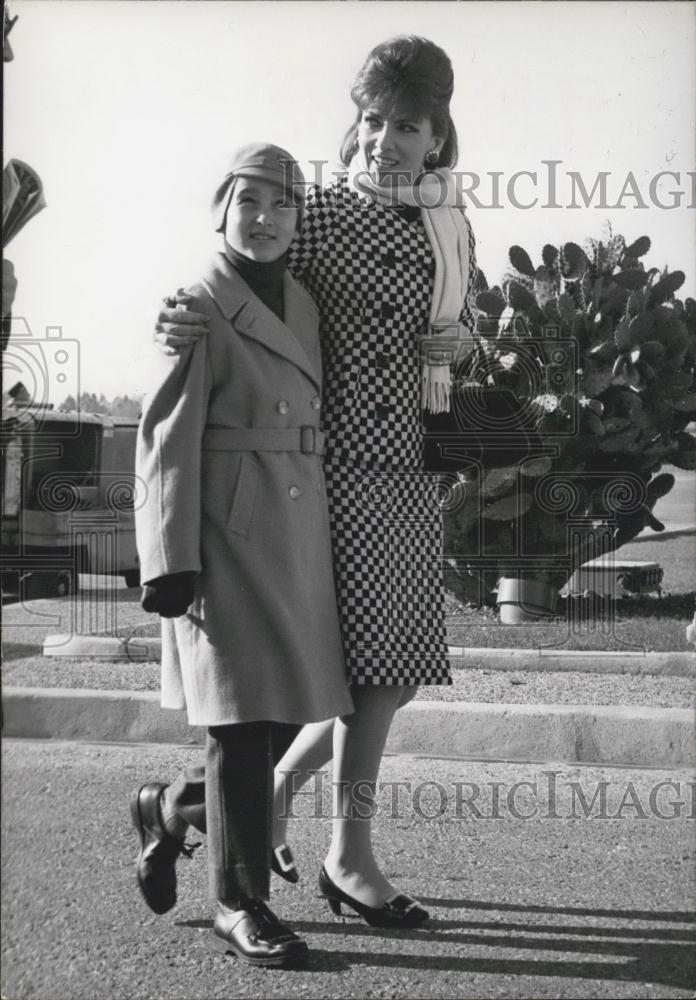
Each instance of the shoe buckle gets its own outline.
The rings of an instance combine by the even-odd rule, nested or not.
[[[274,849],[275,856],[282,871],[289,872],[295,868],[293,857],[288,846],[284,844]]]

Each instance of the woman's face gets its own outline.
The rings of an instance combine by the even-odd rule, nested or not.
[[[389,179],[412,183],[423,170],[426,154],[434,150],[439,152],[443,141],[433,134],[430,118],[409,117],[407,109],[388,111],[381,110],[375,103],[361,112],[357,136],[358,145],[365,157],[370,171],[380,182]]]
[[[240,177],[236,180],[227,212],[225,227],[225,240],[234,250],[255,261],[269,262],[277,259],[288,249],[295,235],[298,217],[298,208],[292,205],[282,186],[257,177]]]

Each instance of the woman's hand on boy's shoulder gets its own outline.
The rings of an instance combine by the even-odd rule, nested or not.
[[[208,318],[205,314],[190,310],[191,297],[179,290],[175,296],[164,297],[155,326],[154,339],[156,344],[165,354],[175,355],[184,347],[194,344],[204,335],[208,332],[207,326]]]

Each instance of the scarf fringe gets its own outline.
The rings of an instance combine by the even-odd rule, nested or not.
[[[452,373],[450,365],[433,365],[425,363],[423,368],[422,381],[422,404],[424,409],[434,414],[449,412],[451,407]]]

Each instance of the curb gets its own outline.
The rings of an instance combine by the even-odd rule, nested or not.
[[[164,710],[160,707],[160,692],[142,692],[57,688],[36,688],[4,687],[2,692],[3,712],[3,733],[4,737],[97,741],[176,743],[205,743],[205,729],[201,727],[189,727],[185,711]]]
[[[579,672],[583,673],[648,675],[687,677],[696,676],[696,654],[692,652],[656,652],[560,651],[556,649],[540,649],[472,648],[451,646],[448,653],[455,661],[452,666],[457,669],[478,668],[499,671],[554,672]]]
[[[128,639],[112,636],[59,633],[46,636],[42,649],[42,657],[55,657],[102,659],[112,662],[160,662],[162,641],[160,637],[135,637]]]
[[[395,715],[386,748],[394,752],[500,758],[511,761],[552,761],[673,768],[692,766],[696,761],[695,713],[689,709],[665,709],[637,706],[534,705],[451,702],[447,703],[422,702],[410,705]]]
[[[696,676],[696,654],[688,652],[656,652],[560,651],[556,649],[531,649],[449,646],[449,653],[455,669],[480,668],[499,671],[555,672],[571,671],[587,673],[674,676],[684,677]],[[161,639],[137,637],[127,640],[112,636],[54,634],[46,637],[42,651],[42,656],[59,657],[105,659],[111,662],[161,662]]]
[[[387,744],[386,752],[525,761],[550,761],[671,768],[694,766],[696,762],[696,747],[693,710],[626,706],[534,705],[446,702],[415,702],[396,713]],[[204,743],[205,729],[188,725],[185,713],[161,709],[158,692],[139,692],[5,687],[3,694],[4,736],[111,742]]]

